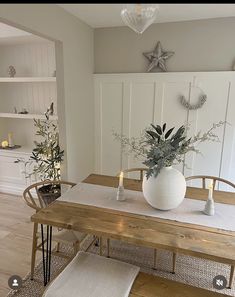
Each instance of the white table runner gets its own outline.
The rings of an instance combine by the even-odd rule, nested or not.
[[[185,223],[189,223],[231,231],[235,231],[235,205],[231,205],[219,203],[215,203],[215,216],[207,216],[202,212],[205,205],[205,201],[185,198],[180,206],[174,210],[166,211],[157,210],[150,206],[145,200],[142,192],[129,190],[125,189],[125,193],[126,201],[117,201],[116,198],[117,190],[116,188],[84,183],[79,183],[69,191],[63,194],[58,200],[76,203],[110,209],[136,214],[171,220]]]

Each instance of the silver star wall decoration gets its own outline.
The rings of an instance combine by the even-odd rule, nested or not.
[[[174,52],[170,51],[163,51],[162,48],[160,41],[158,41],[158,42],[153,52],[148,52],[142,54],[150,61],[150,63],[148,67],[147,72],[150,72],[153,68],[157,67],[161,69],[163,71],[167,71],[166,64],[166,60],[170,58],[170,57],[174,55]]]

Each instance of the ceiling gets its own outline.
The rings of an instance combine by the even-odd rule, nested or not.
[[[20,44],[29,43],[34,42],[32,43],[39,42],[43,42],[47,41],[48,42],[47,40],[36,35],[34,35],[30,33],[8,25],[0,22],[0,45],[5,45]]]
[[[235,4],[159,4],[160,10],[157,18],[155,23],[173,22],[180,21],[193,20],[213,18],[226,17],[230,17],[235,16]],[[57,4],[89,25],[94,28],[104,27],[123,26],[123,23],[120,16],[120,12],[124,4]]]
[[[5,24],[4,23],[0,23],[0,38],[14,37],[25,36],[29,35],[31,34],[27,32]]]

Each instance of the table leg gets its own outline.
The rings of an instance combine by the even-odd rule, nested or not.
[[[33,234],[33,241],[32,248],[31,265],[31,279],[32,281],[34,276],[35,262],[36,258],[37,244],[38,239],[37,236],[38,228],[38,224],[36,223],[34,223]]]
[[[48,268],[48,282],[50,281],[51,271],[51,257],[52,241],[52,226],[50,226],[49,229],[50,229],[49,234],[49,247],[48,251],[49,255]]]
[[[229,284],[228,288],[231,289],[232,288],[232,284],[234,276],[235,271],[235,267],[233,264],[231,267],[230,275]]]
[[[175,274],[176,268],[176,259],[177,255],[174,251],[173,253],[173,267],[172,274]]]
[[[43,225],[41,223],[41,228],[42,246],[43,266],[44,285],[45,287],[47,284],[50,280],[51,261],[51,252],[52,234],[52,226],[47,225],[46,238],[45,240],[44,235]],[[45,241],[46,243],[46,248],[45,245]]]
[[[107,256],[109,259],[110,255],[110,240],[111,239],[107,238]]]
[[[153,269],[156,270],[157,268],[156,269],[157,264],[156,266],[157,262],[157,249],[154,249],[154,256],[153,254],[154,259],[153,264],[154,262],[153,267]]]

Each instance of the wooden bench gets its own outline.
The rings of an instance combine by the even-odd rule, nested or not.
[[[86,282],[89,286],[85,295],[86,295],[95,288],[99,291],[100,288],[97,289],[95,281],[97,281],[96,275],[102,269],[102,265],[106,265],[106,270],[99,280],[103,282],[111,282],[113,285],[118,281],[111,279],[115,276],[120,277],[120,266],[117,268],[115,263],[110,259],[96,255],[84,252],[78,252],[74,259],[67,265],[66,265],[59,270],[53,282],[49,283],[48,284],[42,297],[56,297],[59,289],[60,293],[60,296],[69,297],[77,296],[78,292],[80,297],[81,295],[80,289],[83,293],[86,291],[86,287],[81,288],[81,284],[79,285],[79,279],[81,272],[86,271]],[[188,285],[142,272],[138,273],[135,279],[130,292],[129,297],[222,297],[229,296],[201,288]],[[107,267],[116,273],[110,279],[107,273]],[[100,269],[97,269],[97,265],[100,265]],[[117,261],[120,265],[122,261]],[[136,275],[134,270],[132,274]],[[107,296],[107,288],[105,294]],[[123,282],[122,278],[120,282]],[[84,285],[84,278],[83,283]]]
[[[226,295],[207,290],[195,287],[174,281],[156,276],[140,272],[137,277],[134,283],[130,293],[129,297],[224,297],[229,295]]]

